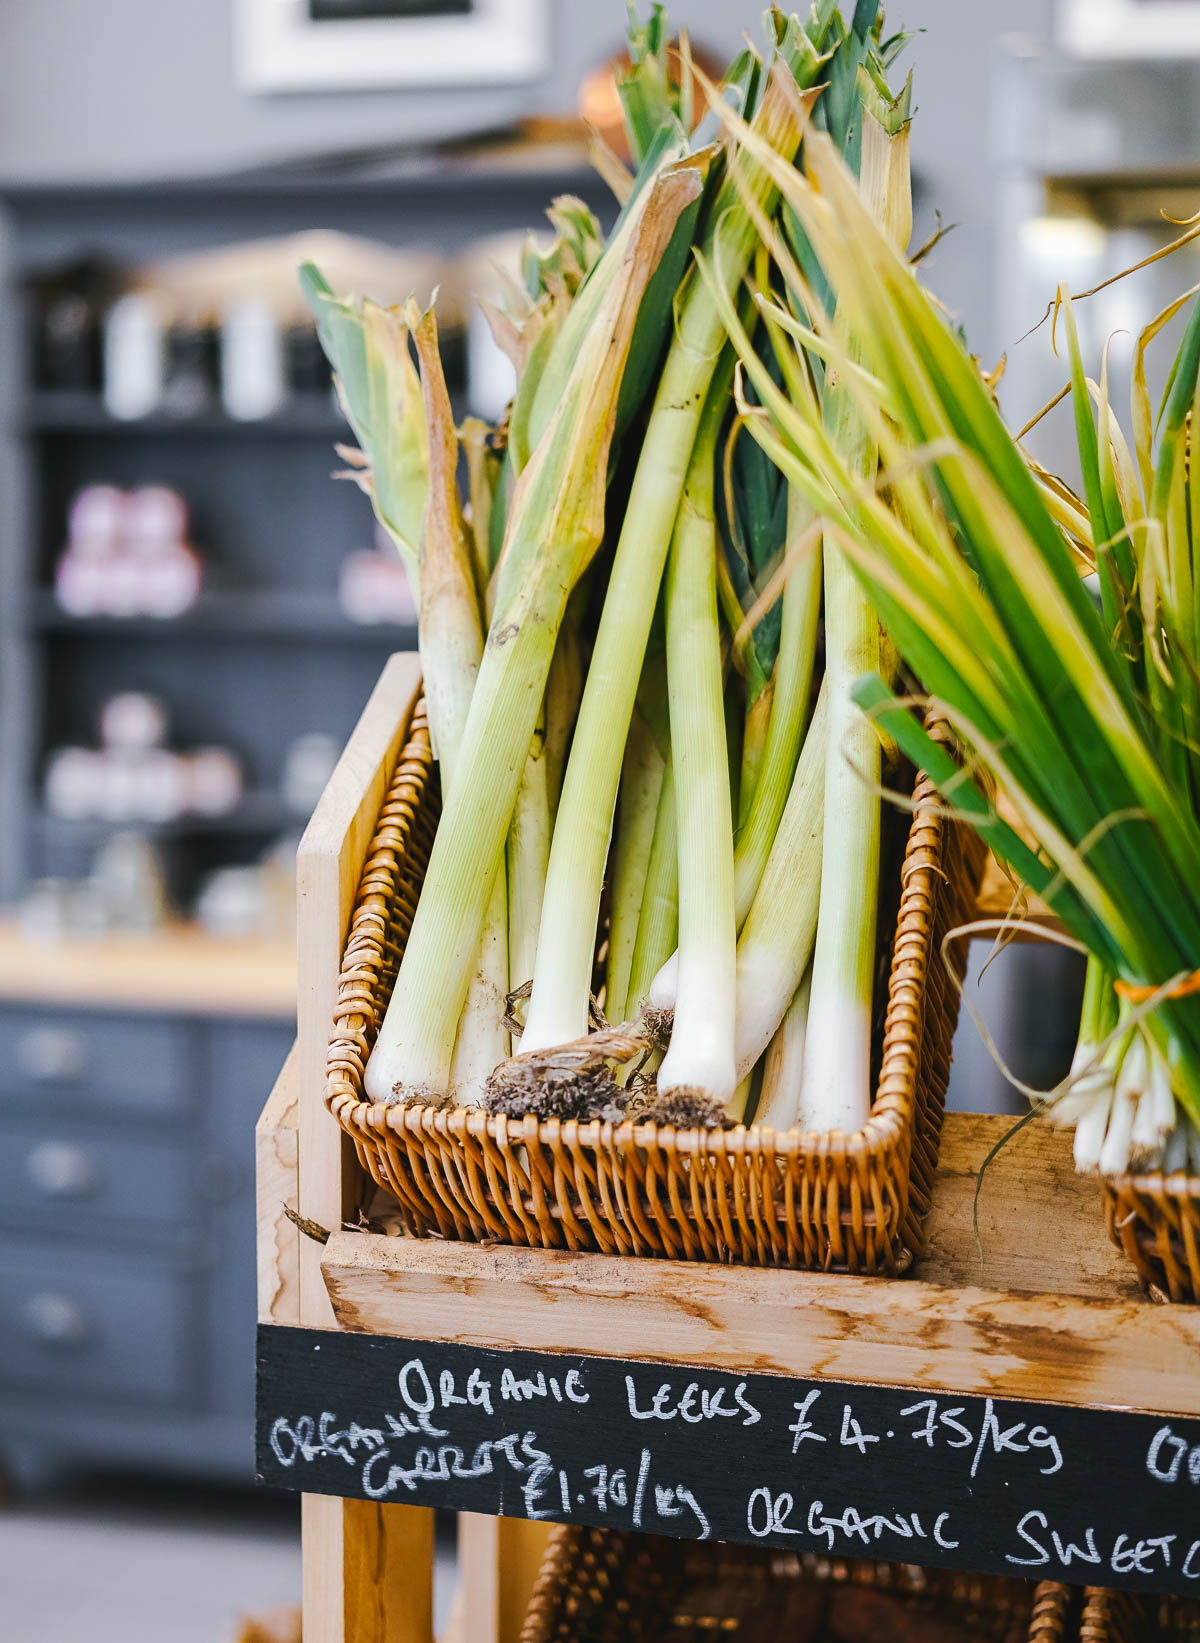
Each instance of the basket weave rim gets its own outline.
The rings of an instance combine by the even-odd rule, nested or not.
[[[364,1100],[341,1089],[329,1097],[357,1128],[365,1132],[386,1129],[454,1135],[455,1130],[478,1134],[481,1128],[500,1146],[521,1146],[534,1139],[553,1145],[560,1141],[568,1148],[674,1145],[676,1152],[735,1157],[752,1156],[773,1157],[854,1155],[875,1150],[871,1143],[885,1144],[906,1127],[894,1106],[869,1117],[865,1125],[853,1132],[803,1130],[797,1126],[782,1132],[767,1126],[741,1124],[729,1129],[686,1128],[627,1119],[621,1121],[515,1117],[478,1108]]]
[[[590,1150],[668,1149],[680,1154],[719,1159],[829,1159],[855,1165],[909,1141],[915,1095],[908,1035],[891,1027],[895,982],[909,980],[924,990],[926,965],[897,938],[887,985],[888,1014],[871,1112],[863,1126],[853,1131],[779,1130],[757,1124],[729,1129],[683,1128],[641,1120],[606,1121],[508,1116],[462,1105],[368,1101],[342,1062],[329,1070],[326,1098],[328,1107],[351,1134],[374,1135],[387,1131],[452,1139],[465,1134],[484,1135],[502,1149],[536,1142]],[[931,904],[934,880],[946,878],[941,859],[945,817],[936,787],[922,771],[916,778],[903,861],[897,937],[907,913],[924,911]],[[365,855],[368,865],[382,845],[377,830]],[[900,1011],[898,1024],[902,1029],[906,1012]]]
[[[1148,1196],[1200,1201],[1200,1174],[1193,1174],[1189,1171],[1176,1171],[1169,1174],[1160,1170],[1102,1176],[1103,1184],[1114,1192],[1131,1191]]]

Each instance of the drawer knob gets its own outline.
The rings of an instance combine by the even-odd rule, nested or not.
[[[94,1195],[97,1185],[97,1175],[89,1155],[80,1147],[60,1142],[44,1142],[33,1148],[26,1158],[26,1174],[33,1186],[45,1196],[68,1199],[85,1198]]]
[[[77,1348],[85,1343],[92,1332],[90,1323],[84,1311],[70,1298],[51,1291],[37,1292],[29,1298],[23,1310],[24,1320],[29,1334],[42,1344],[57,1347]]]
[[[78,1081],[86,1071],[86,1055],[84,1039],[80,1033],[63,1027],[39,1026],[30,1029],[21,1036],[17,1048],[17,1058],[20,1068],[29,1078],[41,1082]]]

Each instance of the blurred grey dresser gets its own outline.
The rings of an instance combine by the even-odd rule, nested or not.
[[[41,948],[25,943],[11,924],[0,922],[0,1468],[21,1479],[61,1466],[115,1465],[240,1480],[251,1479],[255,1308],[254,1121],[294,1035],[294,960],[282,944],[224,943],[190,931]]]

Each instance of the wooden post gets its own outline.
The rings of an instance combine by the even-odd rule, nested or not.
[[[550,1524],[461,1512],[458,1522],[458,1546],[462,1604],[462,1636],[466,1643],[517,1643],[551,1530]]]
[[[357,1170],[352,1149],[324,1105],[326,1047],[332,1023],[340,957],[366,849],[421,685],[418,656],[400,653],[389,660],[303,836],[297,856],[298,900],[299,1211],[302,1216],[335,1231],[352,1212]],[[304,1643],[432,1643],[433,1513],[425,1509],[307,1496],[302,1501]],[[312,1328],[337,1327],[320,1269],[321,1245],[303,1236],[299,1241],[299,1324]]]

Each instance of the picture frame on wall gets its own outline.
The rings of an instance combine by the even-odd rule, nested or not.
[[[550,68],[549,0],[235,0],[237,75],[243,88],[258,93],[389,88],[407,86],[506,84],[536,79]]]
[[[1057,35],[1059,48],[1072,57],[1089,59],[1176,58],[1183,56],[1200,56],[1200,0],[1059,0]]]

